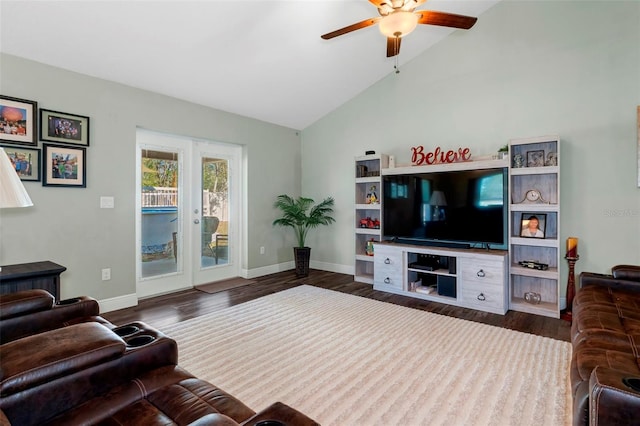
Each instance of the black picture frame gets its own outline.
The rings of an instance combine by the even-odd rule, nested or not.
[[[535,150],[533,151],[527,151],[526,155],[527,157],[527,167],[541,167],[545,165],[545,150]]]
[[[11,144],[37,146],[38,142],[37,137],[37,124],[36,115],[38,110],[36,101],[29,100],[0,95],[0,142]]]
[[[523,212],[521,215],[520,227],[519,236],[525,238],[529,238],[546,239],[546,214],[542,213],[534,212]],[[537,229],[541,233],[535,233],[529,229],[529,224],[534,218],[538,220],[538,224]]]
[[[89,146],[90,140],[90,117],[74,114],[44,109],[40,109],[40,139],[43,141],[52,142],[58,144],[84,146]]]
[[[37,148],[31,148],[27,147],[3,145],[2,147],[13,165],[18,175],[22,181],[41,181],[41,150]]]
[[[42,182],[43,186],[75,187],[82,188],[86,188],[86,148],[60,145],[43,144],[43,153]]]

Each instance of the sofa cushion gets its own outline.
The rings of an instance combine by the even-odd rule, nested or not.
[[[0,396],[4,397],[55,379],[60,376],[67,375],[121,355],[125,350],[125,342],[113,332],[101,324],[90,322],[70,326],[27,337],[0,345]]]
[[[256,413],[234,397],[211,384],[196,378],[186,371],[176,366],[166,366],[148,372],[125,384],[112,389],[107,393],[92,399],[60,415],[45,424],[50,425],[89,424],[109,425],[136,424],[152,425],[181,424],[185,425],[206,419],[210,420],[212,425],[235,425],[253,416]]]
[[[51,309],[55,302],[55,298],[51,294],[44,290],[29,290],[6,294],[0,296],[0,320],[4,320],[10,318],[44,310]]]

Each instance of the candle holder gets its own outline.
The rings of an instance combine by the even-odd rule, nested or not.
[[[561,318],[569,322],[572,322],[572,306],[573,300],[575,296],[575,263],[579,260],[579,256],[577,253],[574,258],[567,255],[565,257],[569,266],[569,270],[566,293],[566,297],[567,299],[566,304],[567,304],[566,308],[561,315]]]

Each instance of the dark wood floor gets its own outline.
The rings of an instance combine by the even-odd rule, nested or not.
[[[105,318],[114,323],[120,325],[133,321],[144,321],[160,329],[166,326],[193,318],[218,310],[303,284],[307,284],[404,306],[529,333],[570,342],[570,324],[566,321],[518,312],[510,311],[504,316],[386,293],[374,290],[371,285],[352,281],[354,276],[316,270],[312,270],[309,277],[297,279],[293,271],[289,271],[256,278],[257,283],[213,294],[210,294],[193,289],[142,300],[138,306],[103,314]]]

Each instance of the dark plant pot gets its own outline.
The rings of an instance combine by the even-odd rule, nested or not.
[[[309,274],[309,267],[310,255],[311,247],[294,247],[295,266],[296,272],[296,277],[307,277]]]

